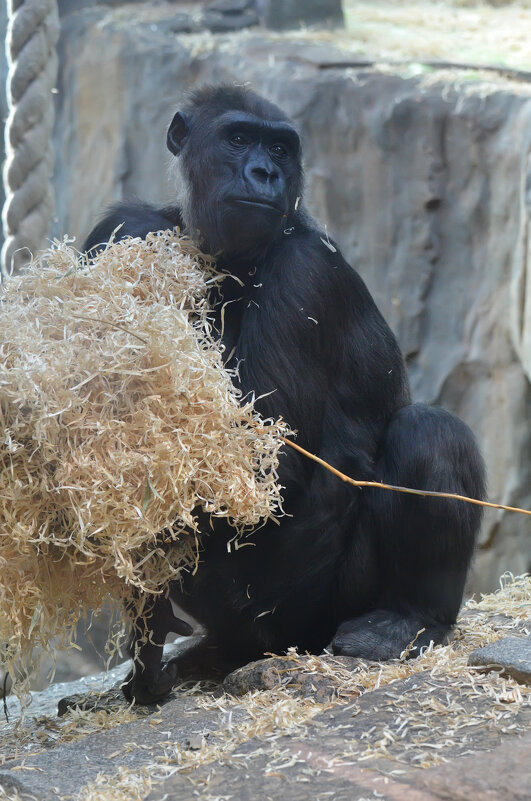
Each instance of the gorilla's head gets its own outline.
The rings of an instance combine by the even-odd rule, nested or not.
[[[301,148],[298,134],[279,108],[245,88],[223,86],[202,88],[193,93],[182,109],[175,114],[168,131],[167,142],[169,150],[177,156],[181,182],[181,202],[184,221],[188,232],[204,250],[214,255],[219,254],[235,259],[261,253],[276,241],[288,224],[288,216],[295,210],[302,185]]]

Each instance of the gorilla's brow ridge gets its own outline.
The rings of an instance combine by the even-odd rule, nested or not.
[[[230,131],[240,129],[251,133],[255,133],[260,130],[273,137],[281,137],[287,140],[293,147],[297,151],[300,145],[300,139],[298,134],[294,127],[287,121],[276,121],[266,120],[253,114],[247,113],[240,113],[228,112],[218,117],[214,124],[214,129],[220,131]]]

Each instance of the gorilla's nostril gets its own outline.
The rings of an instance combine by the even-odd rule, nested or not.
[[[272,176],[272,174],[268,172],[265,168],[254,168],[251,173],[254,180],[256,180],[260,183],[268,183],[268,182]]]

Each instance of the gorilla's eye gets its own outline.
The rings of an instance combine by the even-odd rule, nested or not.
[[[276,143],[270,147],[270,152],[274,155],[278,157],[283,158],[287,157],[288,153],[287,149],[284,145],[279,143]]]
[[[238,133],[234,133],[236,134],[231,135],[229,140],[230,144],[234,145],[236,147],[242,147],[247,146],[248,142],[247,138],[243,135]]]

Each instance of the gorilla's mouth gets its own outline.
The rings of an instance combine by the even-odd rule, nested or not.
[[[245,206],[262,208],[282,214],[283,210],[278,203],[260,198],[234,198],[230,201],[236,204]]]

